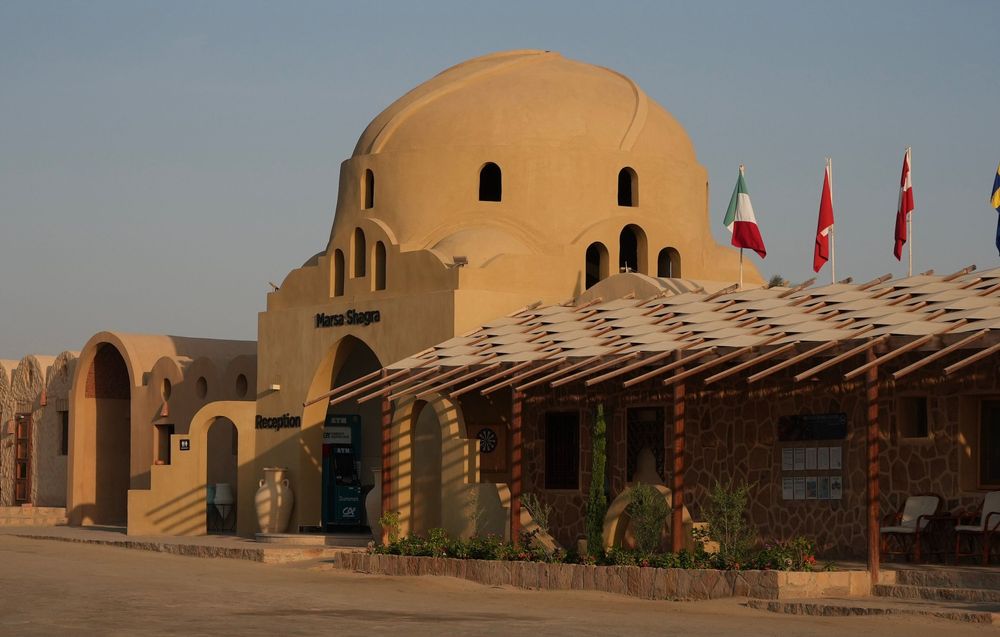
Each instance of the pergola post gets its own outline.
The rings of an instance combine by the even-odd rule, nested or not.
[[[880,557],[879,501],[880,497],[879,480],[879,464],[878,379],[878,365],[872,365],[866,372],[867,418],[867,455],[868,459],[867,480],[868,555],[867,560],[872,586],[876,585],[879,579]],[[866,359],[870,363],[876,360],[874,347],[867,351]]]
[[[685,381],[680,381],[673,384],[673,474],[672,497],[671,536],[671,547],[673,552],[677,553],[684,547],[683,524],[684,490],[684,476],[685,428]]]
[[[522,482],[522,434],[523,412],[523,392],[513,389],[512,396],[512,406],[511,429],[512,434],[511,449],[511,495],[510,518],[510,540],[515,543],[519,540],[521,528],[520,516],[521,510]]]
[[[387,394],[382,397],[381,406],[381,431],[382,453],[381,482],[381,509],[384,514],[391,510],[392,487],[391,437],[392,425],[392,404]],[[387,544],[389,540],[388,535],[388,529],[382,529],[381,543]],[[370,524],[376,521],[369,520]],[[387,373],[384,369],[383,376]]]

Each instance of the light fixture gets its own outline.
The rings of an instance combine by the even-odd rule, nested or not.
[[[271,391],[280,391],[282,385],[278,384],[272,384],[267,388]]]
[[[457,256],[453,256],[453,261],[452,266],[457,267],[467,266],[469,262],[467,256],[455,255]]]

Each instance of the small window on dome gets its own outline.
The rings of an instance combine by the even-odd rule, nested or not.
[[[357,278],[366,276],[366,240],[364,232],[361,228],[356,228],[354,232],[353,255],[353,270],[352,277]]]
[[[334,296],[344,296],[345,267],[345,259],[343,251],[339,249],[336,249],[334,255]]]
[[[618,179],[618,206],[633,207],[638,206],[638,178],[635,170],[630,167],[625,167],[619,172]]]
[[[629,224],[623,228],[620,234],[619,253],[619,272],[637,272],[643,274],[647,274],[646,251],[646,237],[642,229],[638,225]]]
[[[680,256],[678,251],[673,248],[669,247],[661,250],[658,255],[657,266],[657,276],[664,278],[677,278],[681,276]]]
[[[482,167],[480,172],[479,193],[479,200],[483,201],[500,202],[502,194],[502,176],[500,167],[496,163],[489,162]]]
[[[609,258],[607,249],[601,242],[595,242],[588,246],[585,256],[585,287],[588,289],[608,276],[608,264]]]
[[[376,291],[381,290],[385,290],[386,286],[386,250],[385,245],[382,241],[378,241],[375,246],[374,255],[374,288]]]
[[[371,169],[366,169],[363,187],[363,205],[364,209],[370,209],[374,207],[375,184],[375,180],[373,172]]]

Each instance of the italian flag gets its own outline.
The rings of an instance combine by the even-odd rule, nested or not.
[[[757,224],[744,176],[744,168],[741,164],[738,179],[723,223],[732,234],[731,244],[736,247],[753,249],[761,258],[766,257],[766,249]]]

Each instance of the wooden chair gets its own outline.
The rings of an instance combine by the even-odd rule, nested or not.
[[[939,513],[942,503],[942,498],[935,494],[918,494],[907,498],[901,511],[885,517],[880,532],[880,547],[882,555],[905,555],[908,559],[912,549],[914,561],[920,562],[921,556],[922,535],[926,537],[928,522]]]
[[[977,522],[975,519],[959,519],[959,522],[974,522],[966,524],[959,524],[955,526],[955,558],[957,562],[960,557],[981,554],[981,563],[986,566],[989,562],[990,553],[993,537],[1000,534],[1000,491],[986,493]],[[966,554],[960,551],[963,537],[967,538],[967,543],[970,549]],[[980,538],[981,546],[981,552],[977,553],[974,549],[975,539]]]

